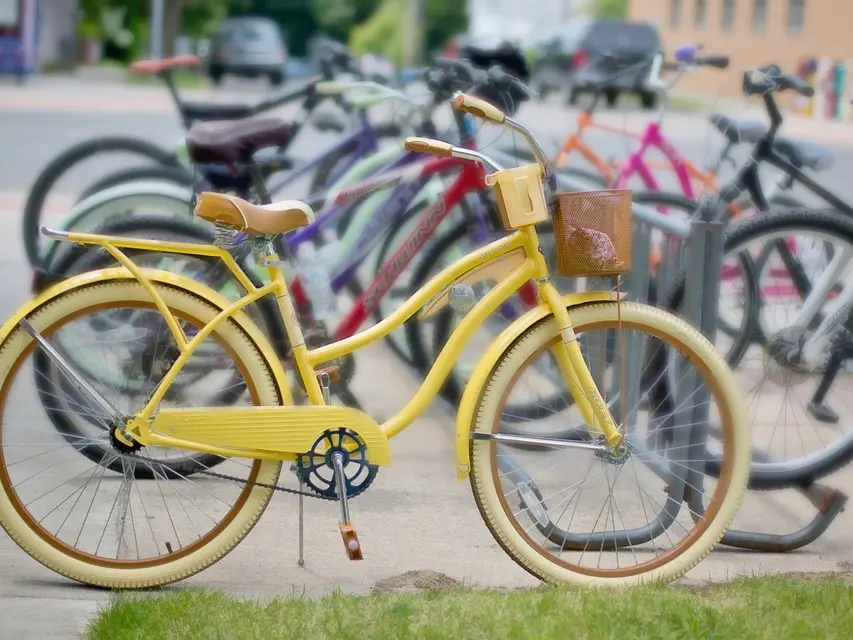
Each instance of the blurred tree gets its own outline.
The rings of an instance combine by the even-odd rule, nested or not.
[[[308,0],[308,6],[318,26],[327,32],[330,37],[345,42],[349,39],[352,29],[361,24],[378,11],[384,0]]]
[[[401,28],[405,21],[408,0],[384,0],[369,19],[352,29],[348,44],[358,55],[370,52],[384,55],[398,64],[402,64],[404,46],[405,30]],[[442,47],[452,37],[467,30],[467,4],[456,0],[423,0],[425,17],[423,26],[424,30],[423,40],[425,52],[433,52]]]
[[[78,32],[88,38],[103,40],[108,56],[125,61],[146,55],[149,49],[151,0],[80,0],[82,18],[78,26]],[[183,32],[192,37],[207,36],[227,13],[230,0],[164,0],[163,47],[165,56],[173,54],[176,37]],[[116,11],[123,11],[120,28],[110,24],[110,17],[117,15]],[[125,30],[132,35],[132,41],[126,42]]]
[[[363,55],[369,53],[382,54],[398,65],[402,64],[404,51],[404,31],[401,27],[405,19],[405,5],[399,0],[385,0],[366,21],[352,29],[349,38],[349,46],[356,55]]]
[[[180,18],[181,30],[184,34],[193,38],[200,38],[212,36],[221,21],[227,17],[230,4],[228,0],[191,0],[182,7],[182,13]]]
[[[628,11],[628,0],[594,0],[594,16],[602,18],[623,19],[627,17]]]

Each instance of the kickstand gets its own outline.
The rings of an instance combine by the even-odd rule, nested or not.
[[[302,492],[305,490],[304,485],[300,480],[299,485],[300,494],[298,496],[298,519],[299,523],[298,540],[298,566],[303,567],[305,564],[304,557],[304,496]]]
[[[305,567],[304,554],[304,496],[305,486],[299,475],[297,464],[294,462],[291,466],[291,471],[297,476],[298,482],[298,488],[300,492],[298,495],[298,566]]]

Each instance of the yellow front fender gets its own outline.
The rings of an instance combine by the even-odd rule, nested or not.
[[[62,295],[77,289],[100,282],[119,280],[136,280],[125,267],[113,267],[79,274],[58,282],[24,304],[0,327],[0,345],[23,319],[41,307]],[[233,318],[266,357],[285,404],[292,404],[293,400],[285,372],[278,357],[268,339],[252,320],[244,312],[240,311],[234,314]],[[161,270],[146,268],[139,269],[149,281],[166,284],[186,291],[222,309],[227,308],[232,302],[210,287],[180,275]]]
[[[457,424],[455,440],[456,460],[458,477],[461,482],[470,472],[470,433],[474,418],[474,412],[479,401],[488,377],[501,357],[522,334],[530,327],[551,315],[551,311],[548,305],[540,304],[516,320],[494,340],[478,363],[466,386],[457,411]],[[562,303],[569,309],[585,304],[596,302],[614,301],[618,299],[616,292],[596,291],[569,294],[561,296]]]

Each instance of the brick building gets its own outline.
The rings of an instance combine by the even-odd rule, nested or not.
[[[741,70],[772,62],[780,65],[784,71],[795,71],[805,58],[830,58],[845,62],[853,62],[853,0],[629,0],[629,15],[631,19],[652,22],[658,26],[662,43],[669,53],[683,43],[702,44],[708,53],[723,53],[731,56],[731,70]],[[722,82],[718,71],[703,70],[683,78],[679,88],[698,92],[718,90]],[[737,82],[725,80],[726,93],[737,92]]]

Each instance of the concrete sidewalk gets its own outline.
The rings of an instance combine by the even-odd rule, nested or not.
[[[488,533],[476,509],[468,483],[456,482],[453,460],[454,419],[438,402],[426,415],[393,441],[394,467],[382,469],[370,490],[350,503],[364,549],[365,561],[350,563],[344,555],[337,526],[338,504],[306,499],[306,567],[297,567],[296,497],[278,495],[251,534],[224,560],[180,585],[217,587],[239,596],[264,598],[303,593],[315,597],[336,588],[353,593],[431,585],[442,587],[462,583],[483,587],[511,588],[535,586],[538,582],[511,561]],[[0,584],[0,636],[12,638],[66,638],[80,632],[109,594],[69,583],[31,560],[4,535],[0,535],[0,563],[4,567]],[[807,572],[847,570],[853,565],[853,547],[848,543],[853,514],[842,514],[826,534],[810,547],[790,554],[754,554],[720,548],[685,576],[688,581],[722,580],[753,573],[802,571]],[[399,408],[416,390],[416,378],[383,346],[370,347],[359,356],[355,390],[368,412],[385,418]],[[749,493],[733,526],[778,534],[802,527],[815,510],[793,491]],[[853,470],[847,469],[825,481],[833,487],[851,486]]]

